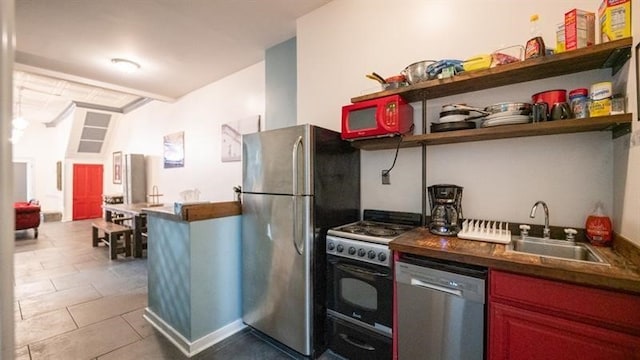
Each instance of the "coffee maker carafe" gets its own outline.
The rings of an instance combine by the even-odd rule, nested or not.
[[[459,231],[462,218],[462,210],[461,206],[462,192],[463,188],[456,185],[440,184],[427,187],[428,191],[431,208],[431,219],[429,225],[430,232],[438,235],[455,236]]]

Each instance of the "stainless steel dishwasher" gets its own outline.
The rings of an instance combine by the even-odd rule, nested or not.
[[[396,262],[395,279],[397,287],[398,328],[398,360],[415,360],[419,359],[438,360],[463,360],[484,359],[485,349],[485,283],[487,272],[485,268],[406,254],[402,254],[400,260]]]

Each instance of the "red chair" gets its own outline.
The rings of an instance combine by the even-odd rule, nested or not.
[[[31,200],[28,202],[14,202],[15,214],[15,231],[24,230],[34,228],[34,236],[37,240],[38,236],[38,228],[40,224],[40,206],[38,200]]]

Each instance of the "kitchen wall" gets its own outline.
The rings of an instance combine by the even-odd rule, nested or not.
[[[297,110],[296,81],[297,77],[296,66],[296,39],[293,38],[267,49],[265,53],[265,81],[266,87],[265,100],[265,117],[267,125],[266,130],[275,129],[295,125],[297,120],[296,116]]]
[[[200,192],[200,200],[213,201],[229,201],[234,199],[233,186],[240,185],[242,175],[241,162],[221,162],[221,125],[228,122],[255,119],[264,112],[265,91],[264,62],[260,62],[225,78],[186,95],[174,103],[152,102],[120,118],[114,136],[111,146],[104,161],[105,165],[105,193],[122,193],[122,185],[111,184],[112,174],[112,166],[111,153],[115,151],[126,153],[138,153],[147,155],[147,174],[148,194],[154,185],[158,186],[159,193],[165,195],[158,201],[169,204],[181,200],[180,191],[197,188]],[[163,136],[184,130],[185,154],[185,165],[181,168],[163,169]]]
[[[573,8],[597,12],[600,0],[590,0],[517,2],[506,0],[474,1],[464,0],[405,0],[399,3],[380,0],[335,0],[298,20],[298,122],[312,122],[339,131],[341,106],[349,103],[352,97],[378,90],[376,84],[364,76],[374,70],[387,78],[415,61],[446,58],[463,59],[511,45],[525,43],[529,37],[529,16],[538,13],[546,44],[555,44],[555,25],[563,21],[563,14]],[[515,222],[544,223],[540,213],[534,220],[528,217],[532,205],[538,200],[546,201],[550,209],[551,225],[581,227],[596,201],[602,201],[610,214],[614,209],[614,199],[624,199],[623,209],[616,212],[615,229],[631,239],[639,239],[637,190],[631,188],[629,180],[638,177],[637,147],[631,150],[628,161],[616,161],[614,170],[614,143],[607,132],[599,132],[488,141],[427,147],[427,184],[450,183],[464,186],[463,205],[465,217],[505,220]],[[391,176],[391,185],[381,185],[380,172],[392,165],[394,150],[362,152],[362,207],[421,212],[421,148],[401,149]],[[427,101],[427,113],[430,118],[436,117],[442,104],[458,102],[479,106],[505,101],[528,101],[533,93],[550,89],[588,87],[594,82],[609,80],[610,74],[607,70],[596,70],[578,74],[502,87]],[[416,121],[420,119],[421,107],[418,103],[414,104]],[[626,168],[627,184],[617,176]],[[621,73],[631,76],[629,61]],[[616,147],[616,154],[626,152],[621,145]]]

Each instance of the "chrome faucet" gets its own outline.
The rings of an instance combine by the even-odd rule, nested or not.
[[[549,216],[549,211],[547,205],[544,201],[537,201],[533,206],[531,210],[530,217],[531,218],[535,218],[536,208],[537,210],[538,205],[542,205],[545,215],[545,226],[543,232],[543,238],[548,240],[549,239],[550,239]]]

